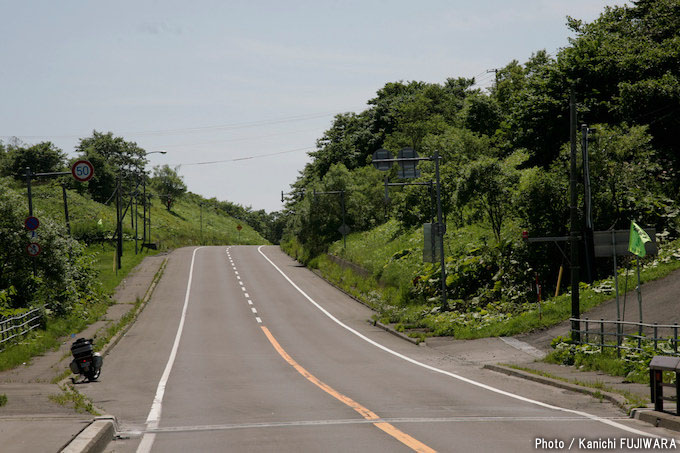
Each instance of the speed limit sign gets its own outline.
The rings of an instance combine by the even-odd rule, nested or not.
[[[93,166],[89,161],[85,160],[77,160],[73,165],[71,169],[71,173],[76,180],[80,182],[85,182],[91,179],[94,174],[94,170]]]
[[[27,253],[29,256],[34,257],[38,256],[41,252],[41,248],[39,244],[34,242],[27,245],[26,249]]]

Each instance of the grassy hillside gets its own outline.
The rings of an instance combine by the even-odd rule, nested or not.
[[[189,193],[175,203],[169,212],[157,197],[151,200],[151,242],[156,243],[159,249],[166,249],[189,245],[208,244],[264,244],[268,243],[264,238],[246,223],[217,210],[199,195]],[[76,238],[110,238],[115,230],[116,214],[115,204],[103,205],[83,196],[72,190],[67,190],[68,207],[72,233]],[[39,217],[44,214],[65,224],[63,197],[60,186],[48,184],[33,188],[33,198],[34,214]],[[123,225],[125,241],[134,242],[135,228],[131,223],[134,216],[134,204],[125,217]],[[138,239],[141,245],[142,233],[142,205],[137,208],[138,228]],[[25,188],[16,188],[25,195]],[[243,226],[239,234],[237,224]]]

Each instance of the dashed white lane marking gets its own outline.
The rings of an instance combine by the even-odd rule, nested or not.
[[[227,256],[231,264],[239,284],[243,292],[249,306],[251,306],[251,310],[253,314],[258,314],[257,309],[253,306],[253,302],[250,298],[250,295],[246,291],[245,285],[240,276],[236,266],[233,261],[227,249]],[[259,317],[255,317],[258,324],[262,324],[262,319]]]
[[[422,368],[451,377],[458,380],[489,391],[521,401],[542,407],[581,416],[628,432],[647,437],[659,438],[660,436],[626,426],[620,423],[585,412],[566,408],[553,405],[512,393],[462,376],[418,361],[412,358],[391,349],[371,339],[339,320],[307,294],[296,284],[270,259],[261,250],[263,246],[259,246],[258,251],[291,285],[313,305],[334,322],[345,329],[363,340],[392,355]]]

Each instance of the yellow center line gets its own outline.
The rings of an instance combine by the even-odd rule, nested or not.
[[[261,328],[276,351],[297,371],[308,380],[333,397],[355,410],[367,420],[381,420],[379,416],[367,408],[343,394],[337,391],[322,381],[317,378],[300,365],[285,351],[267,328],[261,325]],[[377,422],[372,424],[416,452],[431,453],[436,451],[390,424],[386,422]]]

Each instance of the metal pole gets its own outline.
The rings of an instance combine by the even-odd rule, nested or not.
[[[134,218],[135,234],[135,255],[139,254],[138,253],[138,200],[137,189],[135,189],[134,196],[134,215],[133,220]]]
[[[343,249],[346,249],[346,229],[347,227],[345,221],[345,206],[344,197],[345,191],[341,190],[340,194],[341,200],[342,217],[343,241]]]
[[[146,174],[144,174],[143,177],[143,229],[142,248],[146,242],[146,235],[147,211],[147,207],[146,184]]]
[[[580,323],[578,320],[580,316],[579,287],[578,227],[577,202],[577,184],[576,175],[577,171],[576,162],[576,121],[577,121],[575,97],[572,89],[570,96],[570,132],[571,150],[570,173],[570,237],[571,261],[570,265],[571,275],[571,287],[572,321],[571,325],[572,335],[572,339],[577,342],[580,340]]]
[[[640,273],[640,261],[639,257],[636,259],[637,263],[637,294],[639,310],[639,324],[640,322],[639,331],[639,335],[642,336],[642,325],[643,321],[642,304],[641,290]]]
[[[437,213],[438,223],[437,230],[439,238],[441,272],[442,282],[442,310],[447,311],[449,310],[446,287],[446,274],[444,252],[444,243],[443,239],[445,232],[445,226],[442,220],[441,195],[440,188],[439,153],[436,150],[434,154],[435,166],[435,173],[437,188],[436,186],[437,208]]]
[[[64,184],[62,184],[62,190],[64,206],[65,219],[67,231],[69,237],[71,233],[70,226],[68,207],[67,196],[66,188]]]
[[[123,251],[122,234],[122,227],[121,204],[121,185],[120,174],[117,181],[116,205],[117,211],[117,248],[116,246],[117,254],[117,269],[122,269],[122,255]]]
[[[31,181],[32,175],[30,167],[26,167],[27,194],[28,198],[29,212],[29,217],[33,216],[32,192],[31,187]],[[34,259],[30,261],[32,262],[32,266],[33,276],[36,277],[37,275],[37,271],[36,260]]]
[[[582,156],[583,168],[584,190],[585,232],[584,236],[586,272],[587,281],[591,284],[594,280],[594,266],[592,240],[593,229],[591,207],[591,194],[589,168],[588,145],[588,134],[589,130],[587,125],[583,124],[581,127],[582,135]]]
[[[31,187],[31,182],[32,174],[30,170],[30,167],[26,167],[26,174],[27,188],[28,202],[29,212],[29,216],[33,216],[32,192]]]
[[[200,213],[200,242],[202,246],[203,244],[203,229],[202,224],[203,226],[203,220],[202,209],[203,203],[199,203]]]

